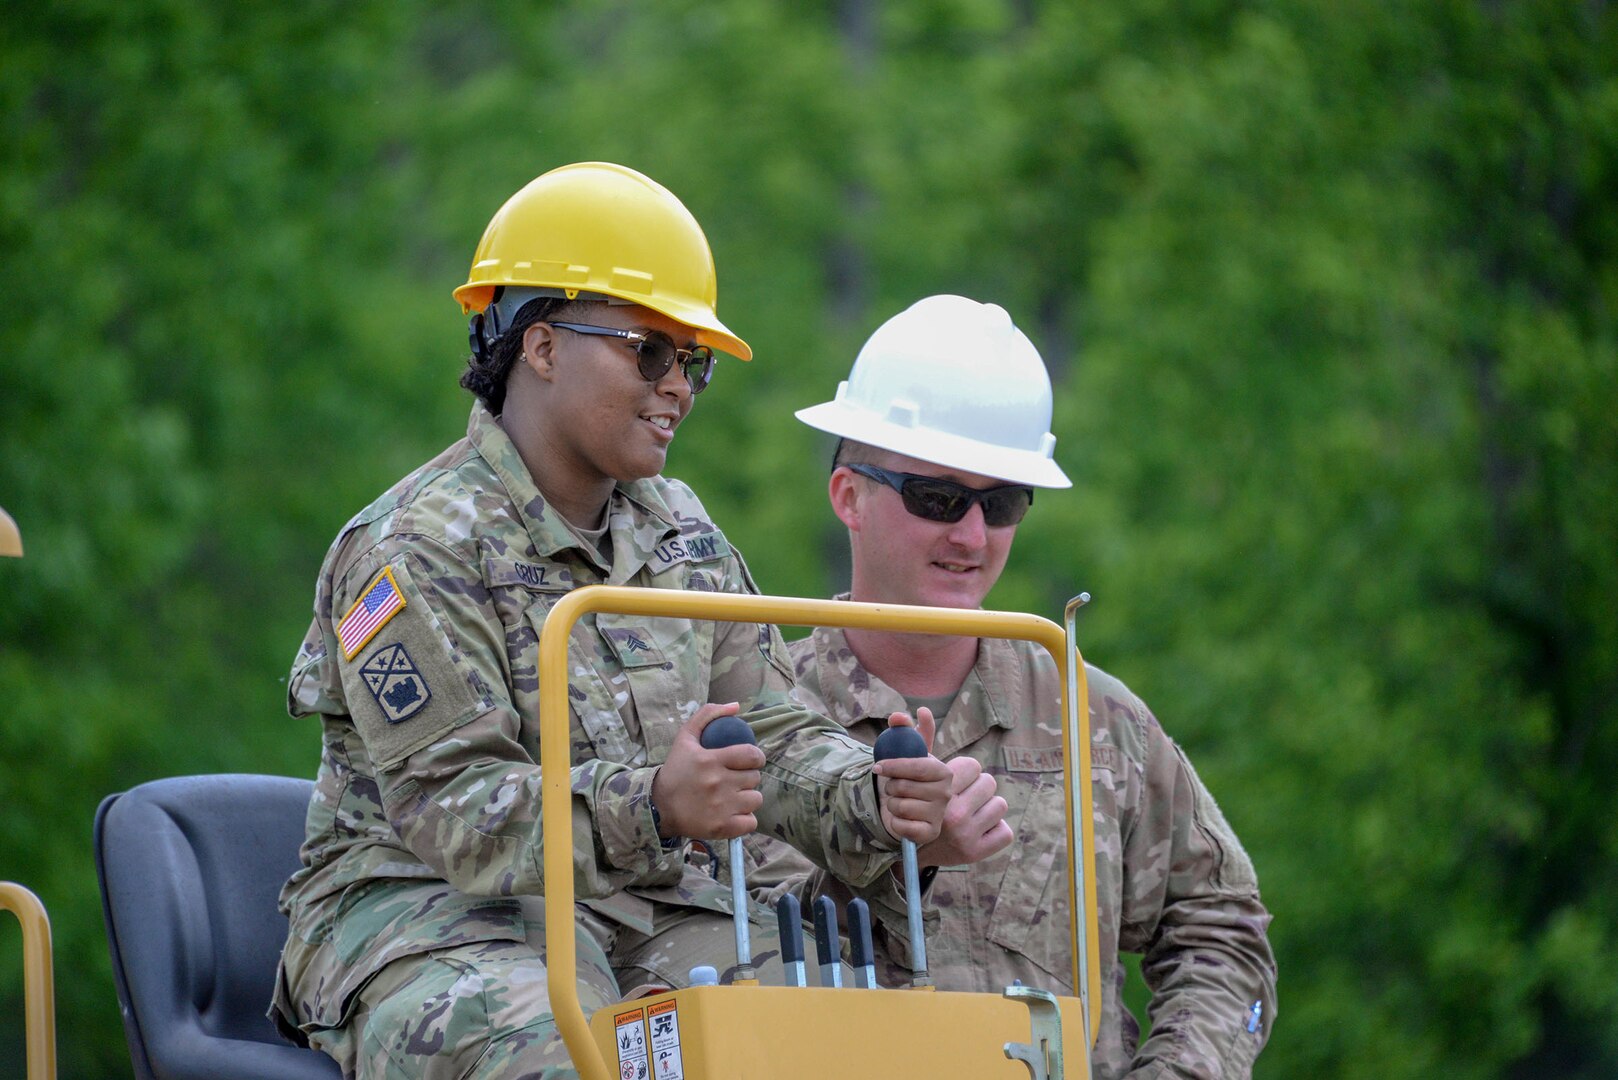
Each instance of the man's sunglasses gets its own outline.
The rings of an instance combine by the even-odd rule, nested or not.
[[[667,374],[675,363],[679,363],[693,395],[700,393],[711,381],[715,360],[714,352],[707,346],[699,345],[690,350],[678,348],[668,335],[656,330],[641,332],[574,322],[550,321],[550,325],[585,335],[619,338],[630,343],[635,351],[639,373],[648,382],[658,382]]]
[[[933,521],[951,524],[960,521],[975,503],[981,503],[985,525],[992,527],[1010,526],[1021,522],[1033,500],[1033,488],[1020,485],[1003,485],[981,490],[968,487],[941,478],[892,471],[868,464],[858,463],[845,466],[853,472],[891,487],[900,493],[904,507],[912,515]]]

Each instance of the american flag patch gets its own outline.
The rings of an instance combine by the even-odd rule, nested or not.
[[[406,602],[394,579],[390,568],[384,568],[345,615],[337,627],[338,641],[346,660],[351,660],[375,635],[392,616],[404,608]]]

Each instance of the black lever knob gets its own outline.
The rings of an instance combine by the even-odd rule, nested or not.
[[[739,744],[757,745],[757,739],[751,727],[737,715],[728,714],[716,718],[703,728],[699,740],[701,746],[706,749],[716,749]]]
[[[877,762],[893,758],[908,758],[927,757],[929,752],[923,738],[918,730],[911,726],[894,726],[886,729],[877,738],[872,755]]]

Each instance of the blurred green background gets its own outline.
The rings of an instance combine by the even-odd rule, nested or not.
[[[1608,2],[1083,0],[581,3],[63,1],[6,6],[0,39],[0,502],[21,524],[28,557],[0,562],[0,875],[34,888],[54,920],[63,1078],[128,1075],[89,848],[91,814],[103,795],[155,777],[212,770],[313,775],[317,727],[284,716],[285,681],[326,545],[353,512],[465,430],[465,324],[451,298],[488,216],[520,185],[555,164],[601,158],[640,168],[678,193],[705,226],[721,271],[720,315],[757,349],[753,364],[725,361],[670,456],[772,592],[820,596],[841,584],[845,545],[821,497],[828,446],[789,413],[830,396],[862,339],[884,318],[923,295],[950,290],[1004,305],[1040,346],[1056,379],[1058,458],[1077,486],[1040,496],[991,605],[1053,616],[1082,587],[1096,597],[1081,619],[1085,655],[1140,691],[1197,764],[1257,863],[1280,965],[1280,1020],[1262,1077],[1612,1077],[1618,1067],[1618,162],[1618,18]],[[20,943],[0,928],[0,1074],[22,1075]]]

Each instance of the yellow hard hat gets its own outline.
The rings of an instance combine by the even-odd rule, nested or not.
[[[500,286],[554,289],[567,298],[607,298],[635,303],[661,313],[692,329],[698,342],[748,360],[752,354],[749,346],[720,322],[716,314],[717,279],[712,254],[700,225],[675,195],[643,174],[615,163],[589,162],[566,165],[539,176],[510,198],[492,218],[476,250],[467,282],[453,292],[465,313],[483,312]]]

